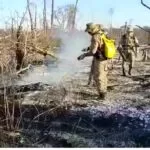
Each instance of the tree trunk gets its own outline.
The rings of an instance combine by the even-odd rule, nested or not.
[[[51,11],[51,28],[53,28],[54,18],[54,0],[52,0]]]
[[[19,70],[21,69],[23,63],[23,59],[25,54],[23,49],[22,48],[21,44],[22,40],[21,37],[22,29],[22,25],[24,21],[25,16],[27,12],[27,9],[26,11],[23,15],[22,20],[21,18],[20,24],[18,28],[16,36],[17,40],[16,45],[16,57],[17,65],[16,69]]]
[[[34,25],[31,11],[30,6],[30,2],[31,1],[27,0],[27,6],[29,14],[30,19],[31,29],[32,38],[34,38]]]
[[[46,4],[46,0],[44,0],[44,4],[43,13],[43,26],[45,34],[47,33],[47,15]]]
[[[78,0],[76,0],[75,8],[74,12],[74,16],[72,26],[72,30],[74,30],[75,29],[76,19],[77,10]]]

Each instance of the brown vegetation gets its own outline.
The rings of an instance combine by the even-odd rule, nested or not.
[[[35,10],[35,14],[34,16],[32,10],[31,12],[33,6],[31,5],[30,0],[27,0],[27,7],[21,18],[19,22],[14,19],[16,18],[12,18],[11,23],[10,29],[5,30],[1,30],[0,39],[0,53],[1,51],[0,61],[1,71],[8,70],[9,66],[13,64],[12,68],[16,67],[16,70],[20,70],[23,66],[25,66],[29,63],[31,63],[37,61],[42,61],[46,55],[54,56],[52,52],[53,51],[53,47],[58,46],[59,43],[58,40],[51,37],[51,30],[48,30],[48,26],[45,32],[45,24],[43,25],[43,29],[39,29],[35,27],[37,27],[37,10]],[[28,21],[26,18],[27,18],[29,16],[30,30],[26,27],[25,27]],[[44,22],[48,22],[47,21],[44,15]],[[35,18],[32,17],[35,16]]]

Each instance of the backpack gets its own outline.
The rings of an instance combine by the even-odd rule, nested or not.
[[[116,53],[115,40],[111,39],[109,39],[103,34],[101,37],[104,43],[104,56],[108,59],[113,59],[115,57]]]
[[[132,41],[133,39],[133,43],[129,43],[128,37],[125,33],[122,37],[122,41],[123,39],[122,44],[123,47],[128,46],[132,46],[130,47],[138,45],[136,41],[136,38],[134,34],[132,38],[131,36]]]

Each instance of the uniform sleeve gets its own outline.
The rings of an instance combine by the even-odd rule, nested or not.
[[[137,38],[136,36],[135,38],[135,44],[137,44],[138,46],[139,42]]]
[[[100,38],[96,35],[92,37],[91,41],[91,45],[89,47],[89,52],[85,53],[85,56],[93,56],[97,51],[98,47],[101,47],[102,41],[102,39],[98,39]]]
[[[98,37],[97,36],[93,36],[91,43],[90,50],[92,54],[95,54],[98,48],[99,44]]]

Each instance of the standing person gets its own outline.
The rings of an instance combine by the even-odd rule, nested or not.
[[[122,58],[122,70],[123,76],[126,76],[126,64],[128,61],[129,65],[128,74],[131,75],[132,75],[132,69],[134,65],[135,61],[136,51],[136,47],[140,46],[139,45],[138,41],[135,35],[134,36],[134,32],[132,28],[130,26],[129,28],[128,26],[127,31],[121,38],[121,42],[120,40],[119,48],[123,51],[121,51],[123,57]]]
[[[87,26],[85,32],[87,32],[92,36],[91,43],[90,48],[89,46],[89,51],[83,54],[78,57],[78,60],[81,60],[85,58],[90,56],[94,57],[93,72],[94,79],[97,89],[99,95],[99,99],[104,99],[106,98],[107,90],[107,59],[104,54],[104,44],[101,33],[100,27],[101,26],[90,23],[91,24],[87,24]]]
[[[94,57],[93,57],[91,66],[88,80],[88,85],[92,85],[90,84],[93,83],[93,86],[95,86],[94,79],[93,80],[94,70]],[[105,34],[107,38],[108,32],[106,32],[101,24],[97,24],[95,25],[99,28],[99,32],[101,35]],[[90,51],[90,47],[89,47],[87,48],[86,48],[81,51],[86,52]],[[89,23],[88,25],[92,24],[93,23]],[[92,82],[92,81],[93,81],[94,82]]]

